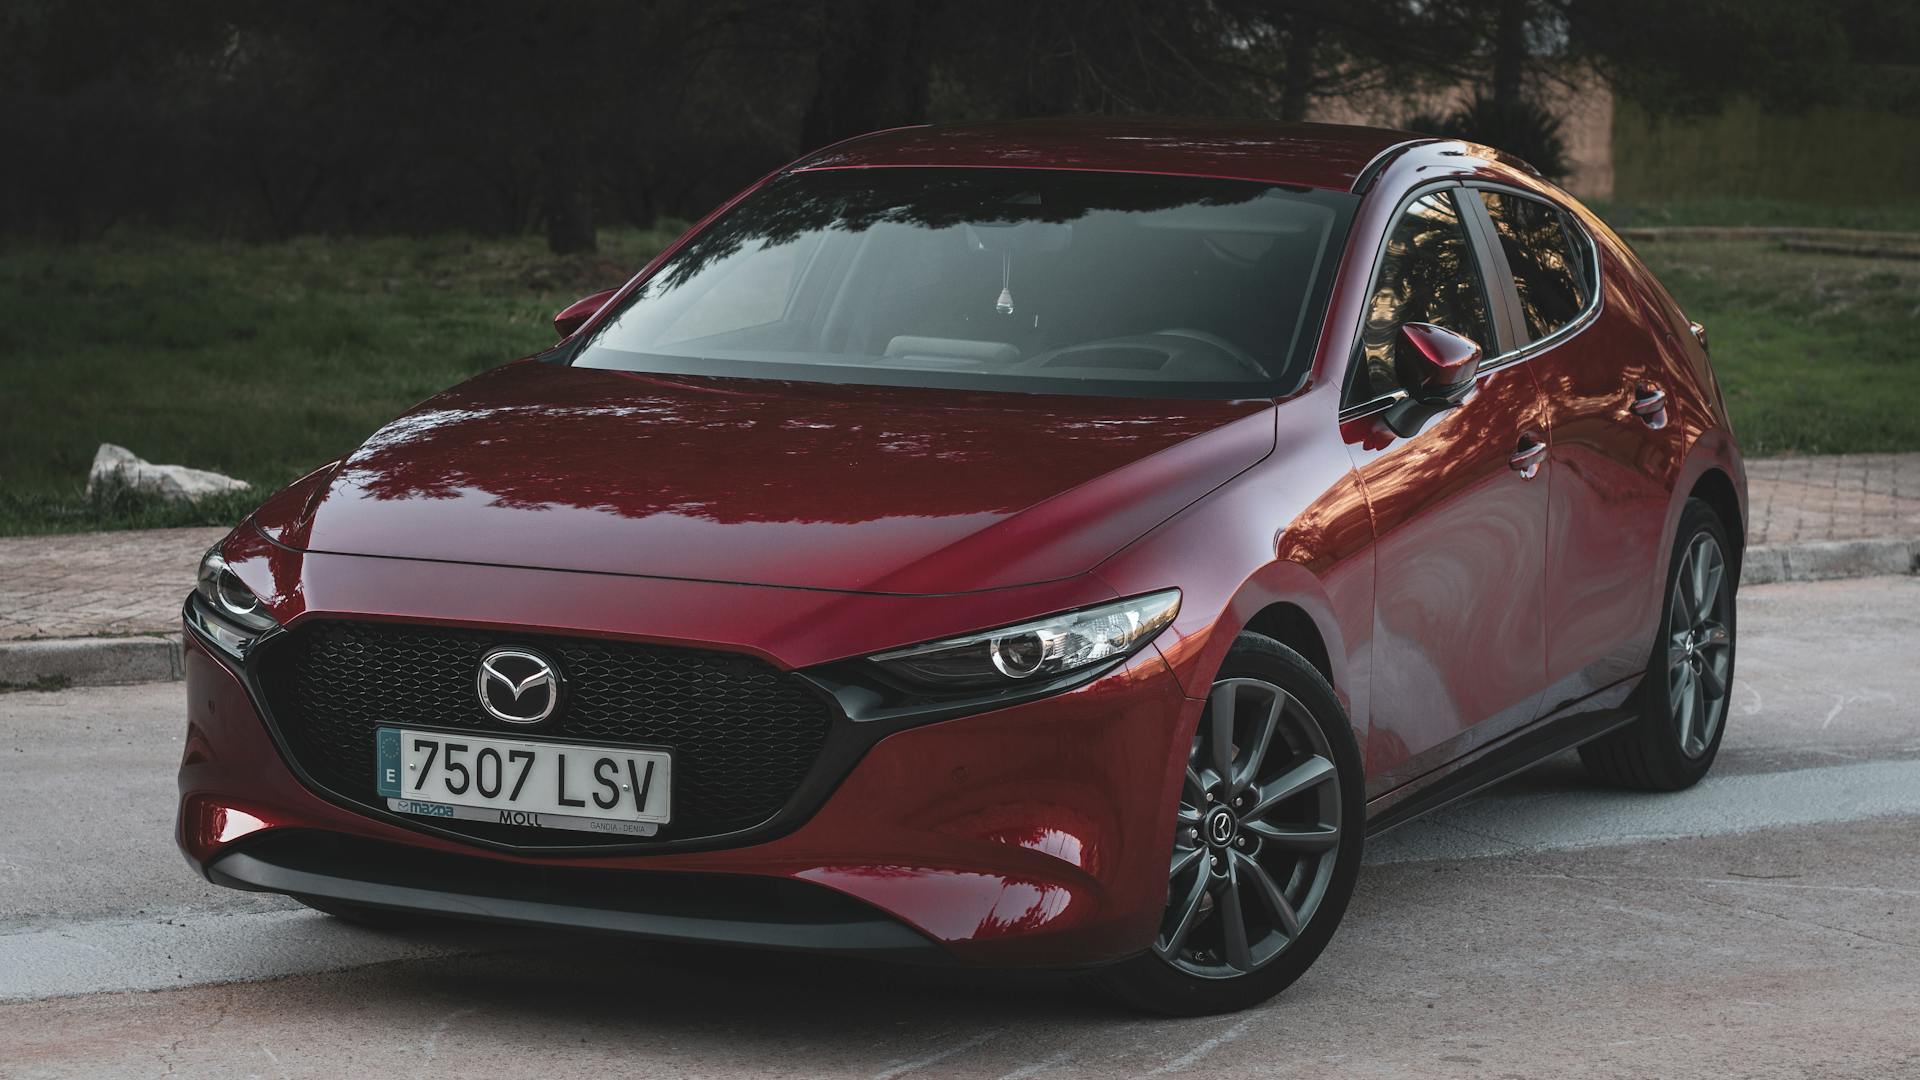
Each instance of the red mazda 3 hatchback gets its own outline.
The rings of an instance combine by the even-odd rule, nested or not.
[[[1522,163],[1480,146],[1367,129],[1292,125],[1073,122],[926,127],[867,135],[784,167],[724,206],[622,287],[560,313],[561,343],[433,397],[269,500],[208,554],[185,610],[189,710],[178,839],[194,866],[221,885],[283,893],[350,920],[442,915],[695,941],[1083,971],[1128,1002],[1177,1014],[1233,1009],[1268,998],[1302,974],[1334,933],[1356,881],[1364,838],[1571,747],[1604,779],[1657,790],[1689,786],[1711,766],[1727,720],[1746,481],[1703,336],[1606,225]]]

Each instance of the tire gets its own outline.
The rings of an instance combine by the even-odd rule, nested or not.
[[[1683,509],[1669,561],[1658,631],[1643,681],[1633,700],[1639,717],[1628,726],[1580,748],[1580,757],[1591,774],[1602,781],[1626,787],[1663,791],[1680,791],[1698,782],[1710,770],[1722,740],[1728,718],[1737,638],[1735,622],[1737,575],[1727,534],[1717,514],[1704,502],[1691,498]],[[1719,560],[1717,589],[1708,599],[1709,612],[1690,618],[1684,610],[1676,620],[1676,603],[1689,600],[1699,578],[1682,583],[1682,573],[1692,574],[1702,553],[1711,548]],[[1699,690],[1690,708],[1681,705],[1679,683]],[[1690,684],[1680,668],[1682,663],[1692,672]],[[1688,734],[1682,735],[1682,721],[1687,720]],[[1722,637],[1706,627],[1717,627]]]
[[[1304,974],[1331,939],[1351,898],[1364,845],[1364,773],[1347,717],[1328,681],[1298,653],[1265,636],[1243,632],[1227,654],[1195,738],[1178,810],[1166,915],[1152,948],[1093,976],[1102,991],[1131,1007],[1160,1014],[1190,1016],[1237,1011],[1269,1000]],[[1212,734],[1225,701],[1230,719],[1226,779],[1221,780]],[[1229,930],[1235,910],[1241,914],[1237,936]],[[1294,925],[1285,927],[1282,909],[1292,913]]]

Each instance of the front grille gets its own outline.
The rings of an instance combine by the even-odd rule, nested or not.
[[[788,803],[821,753],[832,723],[832,708],[808,684],[755,658],[726,653],[589,639],[468,631],[398,624],[322,621],[296,628],[256,654],[265,703],[296,764],[337,797],[384,808],[375,791],[375,730],[383,725],[483,730],[506,736],[664,747],[674,752],[673,820],[659,835],[664,840],[716,835],[761,825]],[[555,717],[532,729],[497,722],[480,708],[474,681],[481,653],[497,645],[532,646],[553,659],[567,683],[566,698]],[[548,846],[606,845],[604,834],[521,828],[487,822],[435,821],[435,826],[498,842]]]

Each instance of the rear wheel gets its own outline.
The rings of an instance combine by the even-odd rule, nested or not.
[[[1718,515],[1704,502],[1692,499],[1685,505],[1672,553],[1659,631],[1638,698],[1640,717],[1624,729],[1580,748],[1582,760],[1594,776],[1619,785],[1657,790],[1679,790],[1693,785],[1708,772],[1717,754],[1729,709],[1735,657],[1735,581],[1727,535]]]
[[[1175,820],[1166,911],[1151,950],[1100,975],[1103,986],[1129,1004],[1164,1014],[1197,1015],[1241,1009],[1271,998],[1303,974],[1326,945],[1344,913],[1357,875],[1364,833],[1363,781],[1359,756],[1345,713],[1326,679],[1298,654],[1263,635],[1244,634],[1235,642],[1214,685],[1191,748]]]

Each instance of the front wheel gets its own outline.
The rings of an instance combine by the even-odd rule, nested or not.
[[[1151,950],[1100,975],[1108,991],[1139,1008],[1174,1015],[1200,1015],[1244,1009],[1276,995],[1303,974],[1328,943],[1348,904],[1358,871],[1364,835],[1364,786],[1360,757],[1346,715],[1324,677],[1297,653],[1264,636],[1247,633],[1238,637],[1219,673],[1190,749],[1186,774],[1175,816],[1166,911]]]

